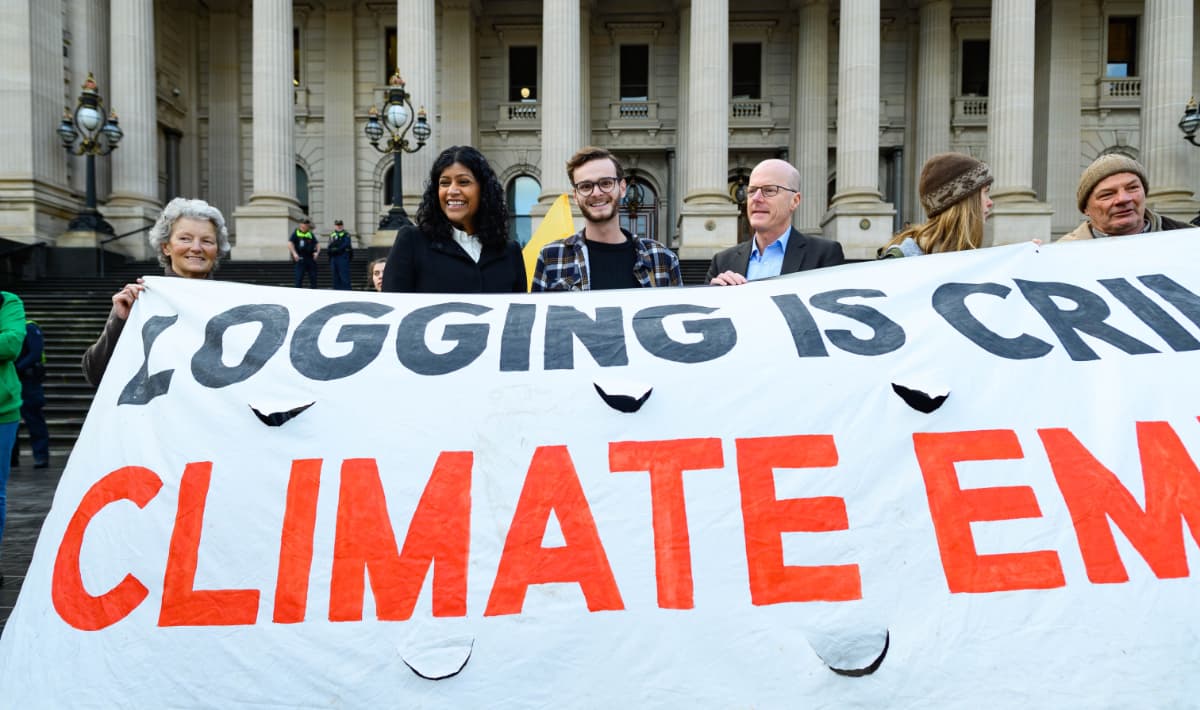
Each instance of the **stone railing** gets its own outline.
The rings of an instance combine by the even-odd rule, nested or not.
[[[641,121],[657,121],[658,102],[628,100],[610,103],[610,120]]]
[[[771,116],[771,105],[769,101],[745,99],[732,99],[730,106],[731,110],[730,117],[732,122],[749,121],[769,120]]]
[[[653,137],[662,127],[662,123],[658,119],[658,103],[649,101],[624,100],[610,103],[610,112],[606,127],[613,137],[619,136],[622,131],[644,131]]]
[[[988,119],[988,96],[960,96],[953,99],[952,127],[972,126],[986,126]]]
[[[1102,77],[1096,80],[1098,106],[1102,109],[1125,108],[1139,108],[1141,104],[1141,81],[1139,77]]]
[[[729,127],[731,134],[735,130],[759,130],[765,138],[775,126],[772,114],[772,107],[770,101],[749,99],[734,99],[730,101]]]
[[[503,138],[510,132],[515,131],[537,131],[541,129],[539,103],[534,101],[526,101],[522,102],[505,102],[499,104],[496,128]]]

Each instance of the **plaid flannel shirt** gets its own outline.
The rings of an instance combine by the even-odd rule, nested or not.
[[[581,291],[590,290],[587,250],[582,230],[566,238],[553,242],[543,247],[539,255],[532,282],[531,291]],[[654,240],[633,236],[622,228],[623,233],[634,242],[636,257],[633,274],[641,287],[677,286],[683,284],[677,256],[670,250]]]

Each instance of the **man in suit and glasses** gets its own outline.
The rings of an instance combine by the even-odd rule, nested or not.
[[[711,285],[739,285],[754,280],[807,270],[842,264],[845,259],[841,245],[834,241],[800,233],[791,226],[791,217],[801,200],[798,170],[790,164],[780,159],[768,159],[758,164],[752,171],[746,193],[748,221],[755,232],[752,239],[719,252],[712,258],[707,275]]]

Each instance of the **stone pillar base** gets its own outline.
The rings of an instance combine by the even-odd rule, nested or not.
[[[680,240],[680,246],[678,254],[681,259],[709,259],[718,252],[737,244],[739,212],[735,204],[729,203],[702,204],[684,205],[678,220]]]
[[[149,230],[162,212],[162,206],[144,201],[124,198],[115,198],[101,209],[103,216],[114,228],[114,236],[127,235],[120,239],[110,242],[104,247],[106,251],[122,255],[135,260],[143,260],[155,258],[148,244]],[[104,239],[108,235],[101,235]]]
[[[95,248],[100,240],[110,235],[94,231],[73,230],[64,232],[60,235],[56,241],[56,247],[75,248]]]
[[[1053,209],[1049,204],[1035,201],[995,203],[990,217],[985,223],[983,247],[998,246],[1026,242],[1036,238],[1048,244],[1051,240]]]
[[[852,260],[872,260],[877,258],[878,249],[888,242],[893,235],[892,227],[895,211],[890,203],[876,202],[848,202],[834,205],[825,215],[821,224],[823,237],[837,241],[842,245],[845,257]]]
[[[283,200],[257,201],[252,199],[251,203],[237,207],[232,216],[236,231],[236,245],[232,251],[232,259],[255,261],[290,260],[287,244],[288,238],[304,215],[294,202],[289,203]]]
[[[1176,199],[1167,201],[1147,199],[1148,206],[1156,213],[1183,222],[1189,222],[1197,217],[1200,212],[1200,201],[1193,199]]]
[[[390,250],[395,240],[398,230],[390,229],[377,229],[377,230],[364,236],[366,237],[366,246],[371,249],[382,248]],[[386,252],[383,256],[387,256]]]

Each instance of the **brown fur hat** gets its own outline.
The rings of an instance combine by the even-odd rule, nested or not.
[[[919,186],[920,201],[930,219],[954,204],[993,182],[993,177],[987,165],[965,154],[951,152],[934,155],[924,165],[920,175]]]

